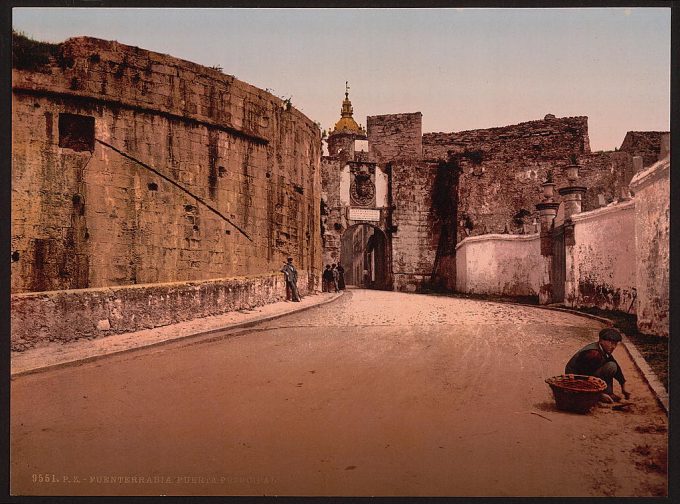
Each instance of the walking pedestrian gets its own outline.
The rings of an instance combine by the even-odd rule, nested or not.
[[[344,269],[340,263],[338,263],[337,268],[338,274],[339,272],[338,288],[341,290],[345,290],[346,288],[345,282],[344,275],[345,270]]]
[[[337,269],[337,267],[335,263],[333,263],[331,269],[333,277],[333,284],[332,286],[334,290],[335,293],[339,292],[338,284],[339,280],[339,273]]]
[[[280,271],[284,273],[286,285],[286,301],[300,302],[301,298],[297,286],[298,273],[292,262],[293,260],[290,256]]]

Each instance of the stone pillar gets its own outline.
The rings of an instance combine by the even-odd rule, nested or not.
[[[586,191],[585,187],[576,185],[578,178],[578,172],[579,166],[576,164],[570,164],[566,169],[569,185],[558,190],[559,194],[563,197],[564,209],[564,217],[565,221],[569,220],[572,215],[580,213],[582,210],[582,196]]]
[[[540,217],[540,243],[542,260],[542,267],[541,284],[539,290],[539,304],[549,304],[552,299],[552,266],[553,254],[552,231],[559,204],[553,200],[553,193],[555,184],[551,182],[547,182],[543,184],[544,198],[542,202],[535,205]]]
[[[566,270],[564,292],[565,290],[565,297],[564,301],[565,305],[573,307],[577,296],[576,272],[575,269],[577,265],[574,263],[573,250],[575,243],[575,231],[573,222],[571,216],[582,212],[582,198],[587,189],[587,187],[576,185],[579,177],[579,167],[576,163],[566,166],[567,177],[569,185],[558,190],[559,194],[563,197],[564,211],[564,237]]]

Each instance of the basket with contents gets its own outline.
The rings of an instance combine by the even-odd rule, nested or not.
[[[601,393],[605,391],[606,387],[606,383],[601,379],[596,377],[590,376],[570,374],[566,374],[549,378],[545,380],[552,390],[556,402],[557,408],[561,410],[572,411],[580,413],[587,413],[598,402]]]

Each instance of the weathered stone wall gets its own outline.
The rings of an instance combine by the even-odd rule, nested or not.
[[[507,126],[448,133],[427,133],[423,135],[423,158],[428,159],[446,159],[452,154],[481,151],[482,160],[489,162],[501,160],[507,162],[515,161],[519,163],[518,168],[526,161],[534,162],[560,160],[568,160],[570,155],[590,152],[588,133],[587,116],[558,118],[550,117],[543,120],[531,121]]]
[[[367,116],[367,131],[369,146],[369,153],[372,160],[379,163],[399,159],[420,159],[423,153],[422,126],[422,115],[419,111],[415,113],[408,113],[372,116]]]
[[[584,213],[576,214],[571,217],[574,224],[574,244],[571,248],[572,258],[567,262],[574,270],[566,275],[575,279],[565,285],[565,304],[577,307],[597,307],[603,309],[635,313],[635,305],[634,301],[636,284],[635,271],[636,252],[635,231],[635,200]]]
[[[467,237],[456,246],[456,291],[471,294],[485,294],[509,296],[538,296],[541,270],[540,239],[539,234],[517,235],[506,235],[491,234],[475,237]]]
[[[220,279],[200,282],[181,282],[87,289],[83,289],[17,294],[12,296],[12,328],[11,347],[13,351],[21,351],[53,341],[64,342],[147,329],[242,309],[248,309],[285,299],[285,286],[283,275],[279,273]],[[307,293],[312,285],[313,274],[300,270],[298,283],[302,294]]]
[[[637,317],[638,329],[644,333],[669,336],[669,270],[670,252],[669,248],[670,232],[670,158],[668,157],[646,170],[637,174],[631,183],[631,187],[636,194],[635,219],[635,238],[637,246],[636,282],[637,290]]]
[[[582,199],[582,211],[591,211],[628,196],[628,186],[634,174],[635,166],[632,155],[625,152],[599,152],[577,157],[580,166],[579,173],[579,178],[575,184],[588,188]],[[558,188],[569,184],[560,173],[561,183]]]
[[[540,199],[540,187],[550,169],[558,188],[568,185],[564,169],[570,162],[571,155],[575,155],[581,168],[578,184],[589,188],[583,199],[583,211],[589,211],[621,198],[623,191],[627,193],[628,185],[635,172],[631,154],[627,152],[605,152],[591,153],[589,145],[587,117],[554,118],[548,115],[546,119],[502,127],[453,133],[428,133],[423,136],[423,154],[425,159],[456,160],[461,170],[458,187],[458,222],[457,237],[459,241],[469,235],[506,232],[519,234],[530,232],[534,220],[539,220],[534,206]]]
[[[168,56],[113,42],[78,37],[61,44],[58,57],[37,71],[13,70],[12,231],[12,293],[200,280],[278,271],[287,256],[292,256],[297,267],[319,277],[321,264],[320,213],[320,130],[311,120],[270,94],[220,72]],[[190,192],[191,196],[128,158],[89,137],[87,118],[91,118],[93,136],[155,169]],[[68,113],[85,117],[82,131],[68,130]],[[250,240],[198,201],[199,197],[248,234]]]
[[[662,145],[665,136],[668,143],[670,132],[650,131],[628,131],[618,151],[629,153],[632,156],[641,156],[643,159],[643,167],[648,167],[657,162],[659,158],[659,154],[662,149]]]
[[[524,231],[525,225],[531,223],[535,214],[534,206],[539,196],[540,185],[545,178],[548,170],[553,170],[556,183],[562,183],[561,172],[556,166],[568,164],[570,154],[590,153],[586,117],[570,117],[527,122],[504,127],[449,133],[428,133],[423,136],[423,155],[425,159],[440,160],[455,159],[461,170],[458,187],[458,242],[468,235],[509,232],[519,233]]]
[[[412,292],[420,289],[424,282],[429,282],[433,271],[439,236],[439,228],[433,224],[434,220],[432,204],[433,185],[437,174],[437,163],[412,162],[392,163],[392,180],[393,199],[396,208],[393,213],[393,223],[398,229],[392,236],[392,265],[395,290]]]

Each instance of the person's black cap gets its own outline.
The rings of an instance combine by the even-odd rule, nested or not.
[[[606,340],[616,342],[620,342],[622,339],[621,333],[617,329],[609,327],[611,328],[606,328],[602,329],[599,333],[599,340]]]

